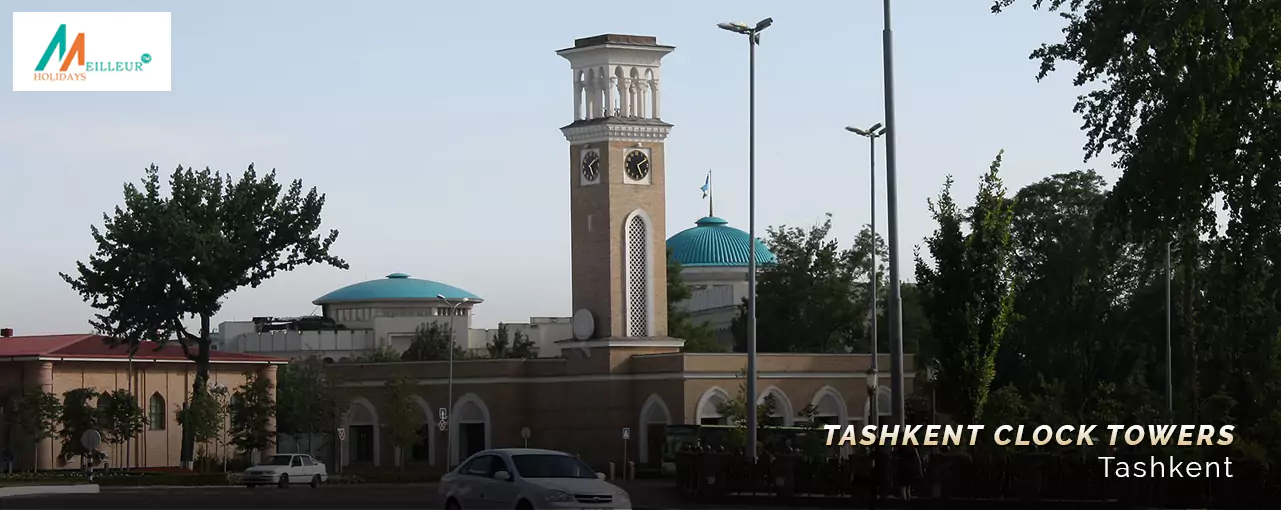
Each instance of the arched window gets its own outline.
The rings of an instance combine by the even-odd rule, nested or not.
[[[149,398],[148,408],[149,430],[164,430],[166,425],[166,420],[165,399],[157,391]]]
[[[98,397],[96,405],[98,411],[102,412],[106,410],[109,406],[111,402],[110,394],[106,393],[101,393]]]
[[[650,320],[650,294],[649,225],[644,213],[638,210],[627,219],[625,224],[626,274],[625,302],[626,306],[626,329],[628,337],[647,337],[651,335]]]

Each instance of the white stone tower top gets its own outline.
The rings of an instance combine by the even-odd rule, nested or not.
[[[583,141],[581,130],[570,128],[611,119],[632,121],[664,128],[651,133],[647,140],[663,140],[671,126],[661,122],[660,97],[661,59],[676,48],[657,44],[656,37],[609,34],[575,40],[575,46],[556,52],[571,63],[574,104],[574,123],[564,129],[571,142]]]

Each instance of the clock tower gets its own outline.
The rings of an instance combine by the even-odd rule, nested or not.
[[[608,34],[576,40],[573,47],[556,52],[571,63],[575,119],[561,130],[569,142],[569,182],[571,189],[572,297],[576,320],[590,318],[587,324],[575,324],[576,334],[583,339],[666,337],[667,333],[664,141],[673,126],[660,119],[660,60],[675,48],[658,44],[655,37]]]

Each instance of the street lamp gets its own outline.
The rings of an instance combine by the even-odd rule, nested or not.
[[[739,22],[723,23],[716,25],[721,29],[748,36],[749,48],[749,245],[747,339],[747,355],[748,359],[746,393],[746,398],[749,408],[747,413],[747,442],[752,460],[757,458],[757,402],[756,381],[757,377],[756,316],[756,297],[757,261],[755,227],[755,159],[754,155],[755,127],[755,61],[756,47],[760,42],[760,33],[773,24],[772,18],[767,18],[757,23],[754,27]]]
[[[875,185],[875,145],[876,139],[885,134],[882,123],[877,123],[867,130],[855,127],[846,127],[846,131],[868,138],[870,147],[870,213],[871,219],[869,225],[871,232],[871,245],[869,259],[870,315],[870,334],[871,369],[876,372],[879,367],[879,354],[877,332],[877,279],[876,253],[875,198],[876,194]]]
[[[905,393],[901,294],[900,283],[900,262],[898,236],[896,163],[896,134],[899,129],[894,113],[893,57],[890,0],[883,0],[884,25],[883,34],[883,47],[885,122],[888,127],[886,139],[888,235],[888,248],[890,260],[889,292],[891,349],[891,384],[895,424],[905,426]]]
[[[879,408],[878,404],[879,374],[877,369],[873,367],[866,372],[866,378],[867,390],[869,401],[869,418],[868,416],[869,425],[875,425],[879,426]]]
[[[458,306],[462,304],[466,303],[470,300],[465,297],[459,301],[450,305],[450,301],[441,294],[437,294],[436,297],[450,306],[450,314],[449,323],[451,330],[451,336],[448,348],[448,360],[447,405],[450,413],[452,413],[453,404],[454,353],[457,343],[457,333],[455,330],[454,319],[457,315],[456,311]],[[447,452],[446,467],[451,466],[453,461],[453,451],[452,430],[453,420],[447,417],[446,426],[447,426],[446,433]]]

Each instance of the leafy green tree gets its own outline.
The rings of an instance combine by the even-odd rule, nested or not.
[[[6,402],[4,418],[9,435],[10,444],[15,445],[19,451],[23,451],[45,439],[53,439],[59,437],[59,426],[62,413],[62,403],[55,394],[39,388],[30,388],[26,390],[10,394]]]
[[[232,392],[228,405],[230,444],[243,452],[250,452],[264,449],[274,444],[276,432],[271,428],[271,420],[276,414],[276,403],[273,396],[276,388],[269,379],[260,377],[249,372],[246,376],[246,381]]]
[[[525,333],[519,331],[511,332],[506,324],[500,323],[498,328],[486,346],[486,350],[489,357],[494,359],[515,358],[531,358],[536,357],[534,344]]]
[[[416,388],[416,381],[404,375],[399,375],[388,380],[384,385],[384,404],[383,411],[386,421],[386,430],[392,445],[397,447],[397,464],[403,469],[405,465],[405,455],[420,439],[420,430],[425,418],[422,411],[413,400]]]
[[[358,363],[384,363],[404,361],[400,352],[396,351],[389,342],[381,341],[373,350],[355,357],[351,362]]]
[[[225,387],[219,386],[205,389],[191,395],[186,407],[178,406],[175,415],[176,421],[184,427],[184,434],[189,432],[196,445],[204,445],[220,437],[224,429],[224,422],[226,418],[226,400],[229,393]]]
[[[348,263],[329,254],[338,232],[331,229],[326,236],[317,233],[325,199],[314,188],[304,194],[301,180],[294,180],[286,191],[273,171],[260,179],[252,164],[238,181],[207,169],[199,171],[178,167],[169,178],[169,194],[162,194],[159,169],[153,164],[146,172],[141,188],[129,183],[124,186],[124,206],[103,217],[104,228],[90,227],[96,248],[87,263],[78,262],[75,276],[63,273],[62,278],[98,311],[91,324],[114,342],[128,344],[133,350],[146,340],[176,341],[196,367],[191,394],[202,395],[208,383],[211,345],[211,321],[227,295],[242,287],[256,287],[277,274],[304,265],[322,263],[345,269]],[[190,460],[196,439],[184,429],[183,458]],[[185,321],[193,317],[199,320],[199,329],[192,333]]]
[[[729,431],[726,447],[736,451],[746,451],[747,443],[748,418],[749,414],[746,393],[746,369],[742,369],[735,377],[740,381],[737,393],[728,401],[720,404],[717,409],[718,413],[725,418],[728,424],[735,427]],[[778,402],[771,392],[763,397],[757,407],[757,448],[770,443],[768,426],[773,420],[773,415],[778,412]]]
[[[136,437],[145,430],[146,418],[136,396],[126,389],[117,389],[110,392],[104,392],[98,397],[104,401],[105,405],[99,407],[99,419],[102,431],[108,443],[121,444]]]
[[[60,457],[65,463],[76,457],[86,455],[91,452],[82,445],[81,436],[88,430],[101,429],[99,407],[89,402],[100,398],[100,393],[92,388],[78,388],[63,393],[63,403],[59,419],[60,425],[59,436],[61,440],[61,448]]]
[[[861,316],[849,297],[857,289],[850,261],[853,257],[829,236],[832,226],[830,213],[823,223],[807,229],[783,226],[768,228],[768,244],[778,260],[776,264],[762,267],[757,282],[757,352],[843,352],[853,327]],[[743,316],[746,310],[741,308],[739,319],[734,324],[737,351],[744,351]]]
[[[305,434],[309,439],[313,435],[331,432],[339,426],[339,415],[344,411],[347,404],[337,383],[337,378],[319,357],[313,356],[293,362],[281,368],[277,375],[278,382],[276,409],[278,434]]]
[[[930,201],[930,210],[939,228],[925,241],[933,261],[933,267],[917,254],[916,267],[917,281],[925,296],[925,309],[930,321],[944,369],[940,375],[946,403],[950,406],[955,417],[965,424],[980,421],[995,373],[996,357],[1012,318],[1015,285],[1012,267],[1013,244],[1011,238],[1013,203],[1006,196],[999,174],[1002,155],[998,154],[981,182],[974,206],[967,211],[962,211],[951,196],[952,179],[949,175],[939,199]]]
[[[418,325],[413,339],[409,347],[401,356],[401,361],[442,361],[448,359],[450,346],[453,346],[455,359],[460,359],[466,357],[466,350],[453,341],[454,332],[451,325],[438,322],[430,322]]]
[[[668,336],[685,340],[684,352],[723,352],[727,350],[716,341],[716,333],[706,322],[695,322],[688,311],[680,304],[692,297],[692,290],[682,277],[682,266],[672,255],[670,247],[667,251],[667,298]]]

